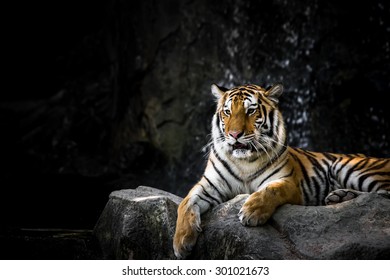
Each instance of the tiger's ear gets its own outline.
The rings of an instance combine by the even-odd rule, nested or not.
[[[220,87],[215,84],[212,84],[211,87],[211,91],[213,95],[217,100],[221,98],[224,94],[225,93]]]
[[[283,86],[281,84],[277,84],[275,85],[274,85],[269,89],[265,92],[265,97],[266,95],[269,99],[277,104],[278,104],[279,100],[279,98],[281,95],[283,91]]]

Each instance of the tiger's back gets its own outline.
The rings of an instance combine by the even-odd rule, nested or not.
[[[298,183],[302,192],[303,200],[303,205],[320,205],[331,204],[351,199],[364,192],[390,191],[390,159],[367,157],[361,154],[342,154],[314,152],[296,148],[289,147],[288,149],[295,166],[298,178]],[[333,191],[333,196],[328,195]]]

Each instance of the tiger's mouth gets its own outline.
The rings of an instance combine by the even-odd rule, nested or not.
[[[234,151],[235,150],[250,150],[250,146],[246,144],[240,143],[236,142],[238,143],[236,143],[232,145]]]

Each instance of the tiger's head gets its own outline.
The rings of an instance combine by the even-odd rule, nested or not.
[[[236,159],[253,160],[263,155],[267,156],[271,160],[273,152],[281,145],[285,145],[286,140],[283,120],[280,112],[277,107],[279,97],[282,93],[283,89],[282,85],[278,84],[266,89],[256,85],[248,85],[236,87],[227,90],[219,87],[214,84],[211,87],[211,91],[218,101],[217,109],[213,119],[212,127],[213,127],[212,133],[214,146]]]

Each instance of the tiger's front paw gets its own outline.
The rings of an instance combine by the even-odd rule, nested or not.
[[[186,257],[191,253],[192,249],[196,243],[200,230],[201,232],[200,221],[200,216],[198,212],[191,209],[188,209],[186,212],[182,213],[179,212],[176,227],[173,243],[173,247],[175,255],[178,259],[182,259]]]
[[[275,207],[270,204],[266,202],[264,192],[260,191],[261,192],[256,192],[249,196],[245,203],[243,205],[238,215],[241,223],[245,226],[255,226],[262,225],[267,222],[267,220],[271,217],[275,210]]]

